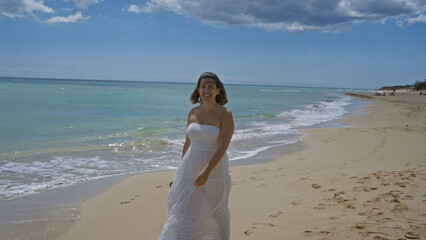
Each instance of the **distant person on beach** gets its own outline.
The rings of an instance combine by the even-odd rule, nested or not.
[[[192,104],[201,103],[189,111],[187,124],[186,139],[183,148],[181,161],[168,195],[166,212],[167,220],[163,228],[160,240],[179,239],[215,239],[230,240],[230,213],[228,207],[228,198],[231,186],[228,158],[226,152],[234,132],[234,123],[231,111],[223,106],[228,102],[226,91],[217,75],[211,72],[205,72],[199,77],[197,85],[190,98]]]

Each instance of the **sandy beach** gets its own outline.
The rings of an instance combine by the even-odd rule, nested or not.
[[[353,96],[370,101],[371,105],[365,110],[369,114],[343,119],[352,127],[338,128],[310,129],[305,131],[307,135],[303,140],[308,147],[304,150],[285,155],[265,163],[241,166],[235,166],[230,169],[233,182],[229,203],[231,214],[231,239],[371,239],[375,240],[394,239],[426,239],[426,96],[421,96],[416,92],[399,93],[394,96],[373,96],[373,94],[358,94]],[[84,203],[81,207],[81,216],[60,239],[158,239],[165,221],[166,201],[170,181],[174,178],[174,170],[136,175]]]

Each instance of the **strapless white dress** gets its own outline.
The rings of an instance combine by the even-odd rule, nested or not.
[[[216,150],[217,146],[220,129],[214,126],[195,123],[191,123],[187,129],[187,135],[191,141],[190,147],[185,154],[180,163],[167,199],[167,220],[165,224],[159,240],[228,240],[230,237],[230,213],[228,207],[228,198],[231,187],[231,178],[229,172],[229,168],[228,157],[226,153],[211,173],[208,180],[205,185],[196,188],[193,184],[198,174],[206,165]]]

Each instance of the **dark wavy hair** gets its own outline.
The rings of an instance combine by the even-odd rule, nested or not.
[[[209,72],[205,72],[200,75],[200,76],[196,87],[191,95],[190,100],[193,104],[198,103],[198,102],[202,103],[202,101],[198,90],[200,87],[200,83],[202,79],[208,79],[206,78],[213,79],[215,82],[216,88],[219,88],[220,90],[219,94],[216,96],[215,100],[218,104],[223,105],[225,105],[228,101],[226,91],[222,83],[219,78],[215,73]]]

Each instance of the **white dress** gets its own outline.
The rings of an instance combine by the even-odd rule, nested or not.
[[[207,181],[204,186],[195,187],[193,184],[198,174],[206,165],[216,150],[217,146],[220,129],[214,126],[195,123],[191,123],[187,129],[187,135],[191,141],[190,147],[185,154],[179,166],[167,199],[167,220],[165,224],[159,240],[228,240],[230,237],[230,213],[228,207],[228,198],[231,187],[231,178],[229,174],[229,167],[228,158],[226,153],[210,174]]]

